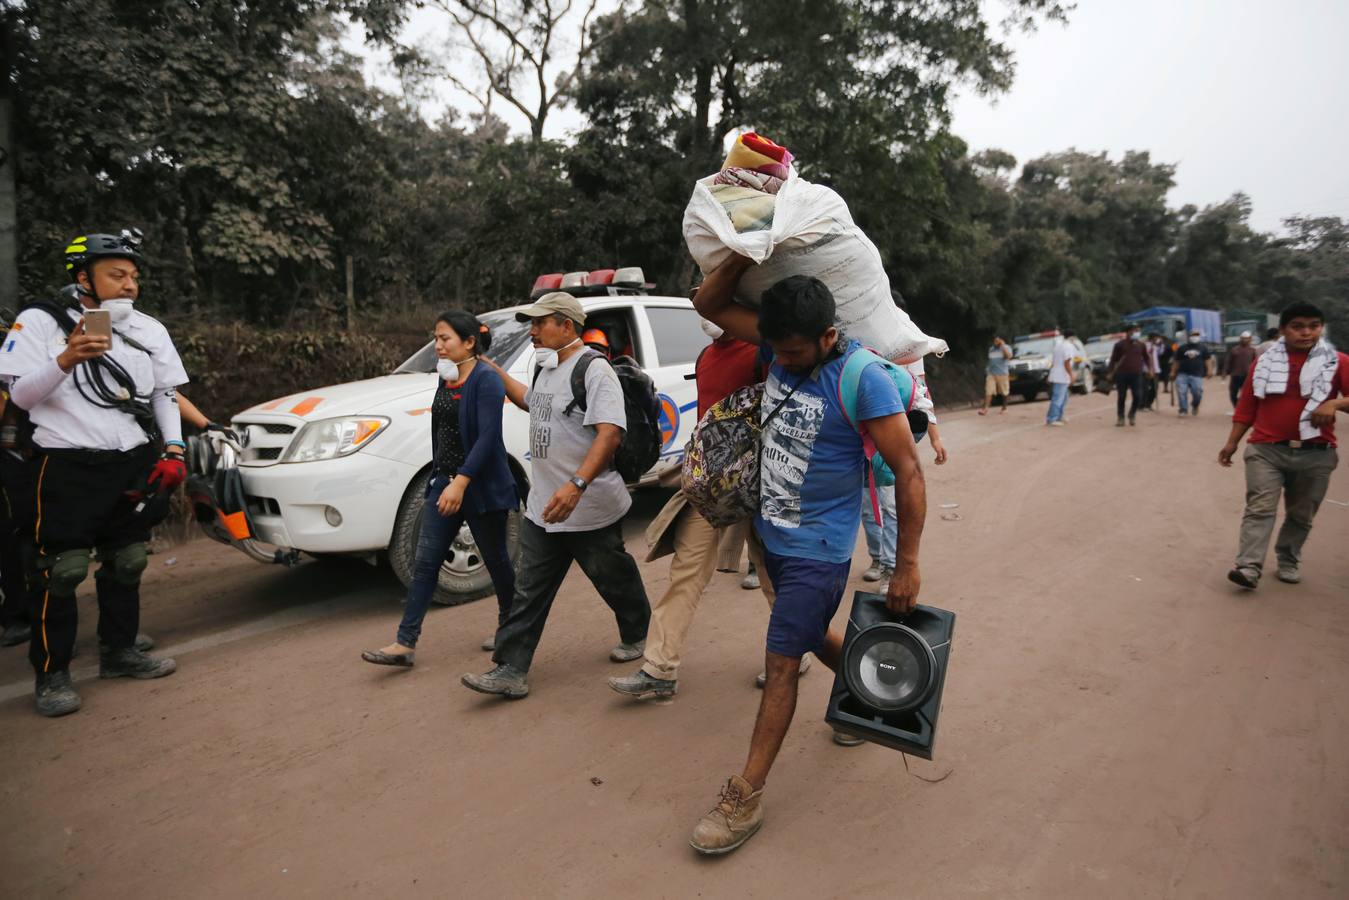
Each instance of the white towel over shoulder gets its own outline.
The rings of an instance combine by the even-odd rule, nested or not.
[[[1311,440],[1321,436],[1321,429],[1311,424],[1310,417],[1317,407],[1329,397],[1338,363],[1338,353],[1332,344],[1322,338],[1313,348],[1301,369],[1299,379],[1300,396],[1308,399],[1299,419],[1299,433],[1302,440]],[[1287,347],[1282,337],[1258,357],[1252,375],[1252,388],[1255,396],[1263,399],[1268,394],[1282,394],[1287,391],[1290,371]]]

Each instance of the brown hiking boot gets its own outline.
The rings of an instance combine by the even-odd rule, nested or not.
[[[754,791],[749,783],[739,775],[730,778],[722,790],[718,804],[698,821],[689,844],[701,854],[716,855],[728,853],[736,849],[756,833],[763,823],[762,790]]]

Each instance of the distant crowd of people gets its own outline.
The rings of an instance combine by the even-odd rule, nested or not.
[[[1325,339],[1325,314],[1311,303],[1296,303],[1281,311],[1278,327],[1268,329],[1259,345],[1247,330],[1218,362],[1199,329],[1177,333],[1173,344],[1159,334],[1130,330],[1112,348],[1105,376],[1116,392],[1116,427],[1135,426],[1137,412],[1153,410],[1159,394],[1174,392],[1180,416],[1199,416],[1206,380],[1218,375],[1227,379],[1232,421],[1230,436],[1218,455],[1221,466],[1230,466],[1242,438],[1249,433],[1245,455],[1247,491],[1236,559],[1227,578],[1244,589],[1255,589],[1262,575],[1280,499],[1285,506],[1285,519],[1275,542],[1278,579],[1288,584],[1301,582],[1301,550],[1338,461],[1334,431],[1335,413],[1349,410],[1349,358]],[[1045,421],[1048,426],[1062,426],[1070,387],[1076,380],[1077,367],[1090,364],[1071,330],[1065,330],[1051,353],[1049,377],[1051,398]],[[1003,399],[1003,413],[1011,391],[1010,368],[1015,349],[998,336],[989,348],[983,415],[995,396]]]

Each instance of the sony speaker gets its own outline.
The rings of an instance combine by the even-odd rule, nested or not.
[[[888,611],[885,596],[861,591],[855,593],[825,720],[837,730],[926,759],[931,759],[956,618],[951,611],[920,605],[902,617]]]

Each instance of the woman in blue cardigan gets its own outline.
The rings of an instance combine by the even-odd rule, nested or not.
[[[439,317],[434,330],[439,380],[433,401],[431,417],[433,464],[415,556],[413,578],[395,643],[378,650],[362,652],[362,659],[373,664],[404,667],[413,667],[417,640],[448,549],[466,521],[493,582],[498,599],[499,623],[505,620],[514,592],[514,574],[507,542],[507,517],[518,505],[517,491],[501,436],[505,389],[501,377],[487,365],[478,365],[478,357],[490,348],[491,333],[477,318],[462,310],[449,310]]]

